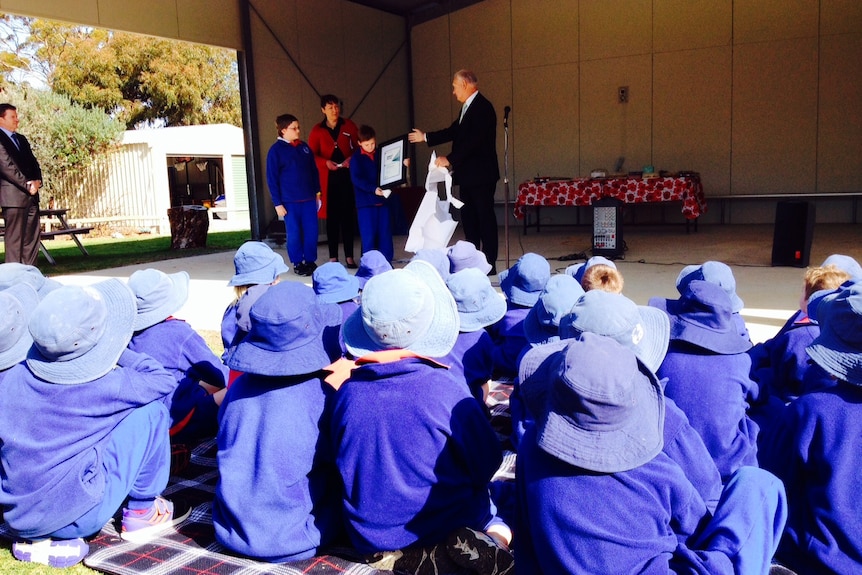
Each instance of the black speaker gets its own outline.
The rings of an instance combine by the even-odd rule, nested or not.
[[[622,226],[622,210],[624,203],[619,199],[608,197],[603,197],[593,202],[593,244],[591,252],[594,256],[603,256],[613,260],[623,255],[624,249]]]
[[[813,202],[797,201],[779,201],[776,206],[776,212],[772,253],[772,266],[807,267],[809,264],[815,218],[815,206]]]

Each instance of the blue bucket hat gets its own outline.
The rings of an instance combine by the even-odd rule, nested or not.
[[[273,251],[266,243],[257,241],[246,241],[237,251],[234,257],[235,274],[228,283],[229,286],[238,286],[264,284],[270,284],[281,274],[287,273],[289,269],[281,255]]]
[[[650,306],[664,310],[670,317],[670,339],[684,341],[719,354],[734,354],[746,352],[751,346],[750,340],[741,333],[733,319],[730,299],[726,291],[719,285],[705,280],[691,280],[681,297],[675,301],[662,298],[652,298],[649,302]]]
[[[360,285],[360,289],[364,288],[365,284],[369,279],[386,271],[393,269],[390,263],[380,251],[376,250],[371,250],[362,254],[355,276],[358,280]]]
[[[25,360],[29,349],[33,342],[28,326],[30,315],[39,303],[39,296],[35,289],[23,282],[0,291],[0,370],[5,370]]]
[[[128,284],[136,298],[137,314],[134,323],[134,331],[139,331],[152,326],[164,320],[178,311],[186,303],[189,293],[189,274],[184,271],[168,274],[156,269],[149,268],[144,270],[138,270],[129,277]]]
[[[532,345],[537,345],[551,342],[560,338],[560,329],[561,321],[584,293],[583,287],[570,275],[553,275],[547,282],[537,302],[526,315],[523,326],[527,341]]]
[[[737,313],[744,308],[744,301],[736,294],[736,282],[731,268],[722,262],[714,261],[708,261],[700,265],[690,265],[685,267],[680,273],[676,281],[676,285],[678,292],[682,295],[691,281],[698,280],[707,281],[722,287],[728,295],[731,301],[732,312]]]
[[[14,262],[0,264],[0,291],[20,283],[24,283],[36,290],[39,295],[40,299],[50,292],[62,286],[62,284],[55,280],[45,277],[39,269],[35,266]]]
[[[328,262],[315,269],[312,275],[313,289],[319,301],[323,303],[338,303],[350,300],[359,296],[360,287],[358,279],[348,273],[344,266],[337,262]]]
[[[633,469],[653,459],[663,448],[664,404],[662,388],[655,375],[627,348],[609,338],[585,332],[581,337],[530,349],[522,360],[526,368],[521,370],[520,390],[528,407],[536,417],[538,447],[553,457],[585,470],[601,473],[615,473]]]
[[[280,377],[313,373],[330,364],[335,357],[327,351],[328,331],[336,335],[342,312],[336,304],[320,303],[311,288],[299,282],[287,281],[272,286],[255,302],[250,311],[251,327],[246,337],[230,352],[225,363],[233,370],[266,376]]]
[[[532,252],[528,252],[521,256],[506,273],[499,276],[501,289],[509,301],[515,304],[531,308],[538,300],[539,296],[550,278],[550,265],[545,258]]]
[[[445,283],[454,298],[460,319],[460,332],[475,332],[495,323],[501,319],[506,313],[506,304],[504,300],[493,288],[486,274],[477,268],[469,267],[452,274]]]
[[[580,264],[574,264],[567,267],[565,273],[575,278],[580,283],[582,282],[584,274],[589,268],[599,264],[608,266],[616,270],[617,268],[614,262],[602,256],[593,256],[584,263]]]
[[[29,330],[34,340],[25,362],[34,375],[51,383],[69,385],[85,383],[100,378],[111,371],[131,339],[136,312],[135,295],[124,282],[113,278],[88,286],[63,286],[47,294],[33,312],[29,322]]]
[[[809,356],[823,369],[839,379],[855,385],[862,385],[862,283],[854,282],[843,286],[838,290],[823,297],[818,306],[817,316],[820,327],[820,334],[806,349]]]
[[[855,259],[850,256],[839,254],[833,254],[828,256],[821,265],[821,267],[832,265],[845,272],[850,276],[852,280],[857,281],[862,280],[862,267]]]
[[[445,283],[450,274],[450,261],[445,248],[424,248],[417,251],[410,261],[425,261],[433,266]]]
[[[486,275],[491,271],[492,265],[488,262],[484,253],[478,250],[474,244],[463,240],[459,240],[453,246],[449,247],[447,253],[450,263],[450,273],[454,274],[466,268],[476,268]]]
[[[593,333],[608,337],[631,350],[653,372],[658,370],[666,354],[669,344],[670,322],[667,314],[660,309],[646,306],[638,306],[631,300],[623,295],[599,290],[591,290],[578,299],[560,324],[560,337],[565,338],[576,338],[585,333]]]
[[[349,352],[357,358],[369,353],[389,349],[407,349],[419,355],[441,358],[451,351],[458,336],[460,321],[455,301],[439,274],[430,263],[422,260],[410,261],[404,268],[389,271],[370,279],[364,288],[360,307],[345,320],[342,330],[342,337]]]

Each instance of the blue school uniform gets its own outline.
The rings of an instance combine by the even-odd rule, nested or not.
[[[169,452],[166,427],[151,427],[142,421],[123,450],[112,449],[113,434],[118,430],[128,431],[125,420],[137,422],[134,414],[161,400],[176,388],[177,382],[157,361],[146,355],[124,350],[118,362],[119,367],[90,382],[74,385],[54,384],[38,378],[22,363],[6,371],[0,399],[0,460],[4,471],[0,487],[0,497],[4,518],[20,537],[28,539],[47,537],[69,526],[95,508],[105,511],[103,516],[95,520],[89,533],[64,533],[69,538],[91,535],[97,531],[122,504],[129,491],[115,489],[115,484],[143,483],[148,479],[160,484],[150,496],[158,495],[168,482]],[[164,456],[160,464],[145,466],[138,477],[128,477],[130,469],[137,473],[139,461],[134,461],[139,445],[163,446]],[[109,463],[116,463],[111,470],[105,468]]]
[[[610,474],[590,472],[565,463],[544,452],[536,443],[536,427],[531,427],[525,435],[517,463],[518,518],[515,568],[517,575],[555,575],[563,573],[596,573],[689,574],[712,575],[766,572],[784,523],[785,496],[780,481],[763,470],[744,466],[733,475],[724,491],[714,515],[709,513],[705,504],[680,467],[662,452],[645,464],[627,471]]]
[[[493,518],[487,485],[502,459],[498,441],[481,408],[463,385],[459,385],[448,371],[424,359],[406,358],[391,363],[367,364],[357,367],[335,395],[331,437],[337,453],[336,460],[344,485],[343,508],[348,534],[354,546],[363,553],[400,549],[413,544],[437,544],[460,526],[483,529]]]
[[[818,324],[804,315],[796,315],[793,322],[778,335],[767,341],[753,347],[749,352],[752,359],[751,376],[768,395],[786,403],[808,392],[827,388],[835,384],[835,380],[827,372],[811,361],[805,350],[820,334],[820,328]]]
[[[273,204],[283,206],[287,212],[284,218],[287,237],[287,251],[290,261],[295,265],[302,262],[311,263],[317,259],[317,240],[318,236],[316,195],[321,189],[318,170],[310,147],[304,142],[299,141],[294,145],[282,139],[278,139],[269,149],[266,162],[266,177]]]
[[[784,536],[776,554],[776,560],[799,573],[862,573],[862,501],[859,496],[862,491],[862,477],[858,465],[862,457],[862,388],[841,381],[832,388],[804,395],[786,406],[770,449],[761,453],[762,465],[783,480],[787,491],[789,514]]]
[[[512,303],[507,301],[507,312],[496,324],[488,328],[495,345],[494,362],[494,377],[514,379],[518,376],[518,361],[521,354],[529,345],[524,332],[523,323],[531,308]]]
[[[229,353],[247,334],[251,326],[249,312],[253,304],[264,294],[271,284],[258,284],[250,286],[242,296],[228,306],[224,312],[221,327],[221,334],[224,351],[222,355],[222,361],[226,359]]]
[[[324,414],[327,397],[334,391],[315,374],[287,377],[267,377],[246,373],[236,380],[226,394],[221,408],[218,438],[218,464],[220,477],[213,504],[213,520],[217,541],[236,553],[271,562],[282,562],[307,558],[315,555],[319,546],[331,543],[340,533],[340,484],[325,435],[328,425]]]
[[[744,465],[757,466],[757,437],[759,429],[756,423],[749,418],[746,412],[752,399],[756,394],[756,386],[749,377],[750,359],[746,353],[723,355],[714,353],[678,340],[672,340],[667,353],[656,374],[661,378],[666,378],[665,395],[674,400],[677,405],[687,416],[692,427],[700,434],[724,481],[737,469]]]
[[[177,389],[167,398],[166,403],[171,415],[172,436],[177,442],[215,436],[217,429],[217,416],[218,408],[212,396],[197,383],[201,381],[220,388],[226,386],[229,370],[210,349],[203,338],[186,322],[172,318],[135,333],[132,337],[128,347],[133,351],[147,354],[159,361],[178,381]]]
[[[379,181],[375,158],[359,148],[353,153],[350,164],[350,176],[353,183],[358,222],[362,246],[362,253],[366,253],[372,250],[378,250],[383,254],[387,261],[392,261],[394,254],[389,203],[387,198],[375,194]]]
[[[484,392],[482,387],[492,377],[494,344],[489,334],[485,330],[481,329],[473,332],[460,332],[451,352],[439,360],[445,365],[449,366],[450,373],[460,381],[466,384],[470,393],[484,406]]]

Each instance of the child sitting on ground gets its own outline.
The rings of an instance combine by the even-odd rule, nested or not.
[[[436,270],[425,261],[412,261],[404,268],[383,273],[366,283],[360,307],[344,324],[343,337],[350,353],[358,360],[334,397],[331,435],[343,484],[343,508],[349,537],[359,553],[372,554],[376,567],[415,573],[422,566],[448,573],[453,563],[480,573],[501,573],[512,565],[512,555],[505,549],[512,537],[509,528],[496,517],[489,495],[489,483],[501,461],[500,445],[482,409],[464,385],[458,383],[445,367],[432,358],[441,358],[450,352],[458,336],[459,318],[455,302]]]
[[[23,361],[26,357],[33,340],[28,328],[29,318],[39,302],[39,294],[30,286],[23,282],[0,291],[0,384],[10,368]]]
[[[218,437],[219,480],[213,504],[213,520],[217,541],[236,553],[269,562],[285,562],[313,557],[321,547],[332,543],[341,532],[339,480],[326,437],[329,428],[325,406],[333,390],[323,382],[322,368],[339,356],[337,345],[332,345],[341,320],[338,306],[318,302],[310,287],[297,282],[283,282],[267,290],[250,309],[251,328],[247,337],[233,349],[227,360],[230,368],[243,373],[229,389],[222,404]]]
[[[664,391],[685,413],[693,427],[698,431],[717,466],[725,483],[738,467],[757,464],[757,444],[758,426],[747,413],[752,403],[759,398],[757,385],[749,378],[750,359],[746,352],[751,346],[747,336],[740,333],[739,326],[733,319],[731,300],[727,292],[718,284],[702,280],[693,280],[687,283],[682,296],[676,301],[653,297],[648,304],[667,312],[670,322],[670,345],[667,353],[656,373],[659,377],[668,379]]]
[[[98,533],[123,504],[121,538],[142,544],[186,518],[191,509],[177,507],[160,496],[169,479],[170,446],[168,433],[169,417],[162,400],[177,387],[176,379],[152,358],[127,349],[136,312],[134,295],[122,281],[111,279],[87,287],[63,286],[46,295],[33,312],[28,326],[34,342],[25,361],[7,371],[0,400],[0,458],[3,470],[0,497],[4,518],[16,537],[11,553],[19,560],[66,568],[81,561],[90,550],[84,538]]]
[[[612,261],[602,256],[593,256],[583,264],[570,266],[566,270],[566,275],[572,275],[580,284],[584,291],[589,291],[595,289],[621,294],[624,286],[623,276]]]
[[[760,386],[763,392],[783,403],[791,401],[805,393],[834,385],[835,381],[831,376],[816,364],[811,362],[805,350],[820,334],[820,326],[807,315],[808,300],[813,293],[823,290],[834,290],[850,278],[849,274],[834,266],[830,266],[810,268],[804,273],[802,294],[799,313],[794,315],[792,323],[778,335],[767,341],[754,346],[748,353],[752,359],[751,376]]]
[[[280,275],[289,271],[281,255],[277,254],[266,243],[255,241],[246,241],[237,251],[234,257],[235,274],[227,284],[234,288],[235,300],[224,311],[221,327],[221,334],[224,352],[222,356],[223,361],[231,349],[244,338],[249,329],[248,311],[256,300],[272,285],[277,284]]]
[[[485,272],[473,267],[467,267],[450,275],[446,284],[455,301],[460,321],[460,330],[453,348],[440,362],[450,367],[450,373],[467,385],[473,395],[484,408],[493,371],[493,342],[485,328],[499,321],[506,312],[506,303],[493,288]]]
[[[387,193],[379,187],[379,173],[376,161],[376,133],[371,126],[361,125],[358,130],[359,148],[354,151],[350,164],[350,175],[354,189],[358,223],[362,246],[362,253],[372,250],[379,250],[388,261],[392,261],[394,254],[389,204]]]
[[[393,269],[391,264],[379,250],[372,250],[362,254],[355,276],[359,282],[360,290],[364,288],[365,283],[371,278],[384,272]]]
[[[169,275],[151,268],[134,272],[127,281],[136,298],[137,312],[134,323],[134,333],[129,344],[129,350],[149,355],[161,363],[177,380],[178,386],[168,399],[167,404],[171,417],[171,438],[176,443],[190,443],[215,436],[217,429],[217,413],[225,392],[229,370],[210,349],[203,338],[186,322],[172,317],[185,303],[188,298],[189,276],[185,271]]]
[[[539,376],[527,373],[521,389],[531,412],[537,414],[537,424],[526,429],[517,460],[518,520],[517,573],[540,575],[571,573],[698,573],[747,575],[767,573],[784,524],[787,506],[781,482],[765,470],[744,466],[732,476],[713,515],[708,512],[706,505],[677,464],[662,452],[664,411],[662,388],[654,374],[626,347],[609,338],[585,332],[579,339],[568,340],[562,350],[555,344],[537,347],[526,353],[548,356],[530,363],[545,370]]]
[[[798,573],[862,573],[862,506],[859,494],[862,489],[862,476],[859,472],[859,457],[862,450],[862,311],[862,284],[854,281],[823,297],[812,314],[820,327],[820,334],[807,349],[808,356],[837,381],[832,387],[804,394],[785,407],[769,450],[761,452],[761,464],[785,482],[788,497],[789,515],[785,532],[776,555],[778,561]]]
[[[519,258],[512,267],[499,273],[500,287],[507,300],[507,312],[501,320],[488,329],[495,343],[495,377],[499,378],[514,379],[518,374],[517,362],[521,353],[528,345],[524,330],[523,323],[530,310],[536,303],[550,277],[550,265],[545,258],[537,254],[528,252]]]

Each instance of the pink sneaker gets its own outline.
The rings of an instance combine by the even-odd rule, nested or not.
[[[124,508],[123,512],[121,537],[125,540],[137,543],[145,543],[154,539],[160,534],[185,520],[189,516],[191,509],[188,505],[180,509],[175,509],[174,503],[162,497],[157,497],[150,508],[140,511]]]

